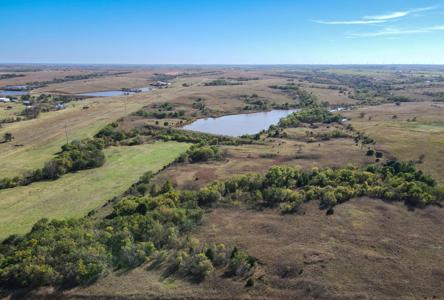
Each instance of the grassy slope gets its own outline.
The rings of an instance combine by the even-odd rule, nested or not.
[[[54,153],[60,150],[60,146],[66,143],[65,132],[65,122],[67,126],[68,135],[70,140],[91,137],[107,124],[129,113],[138,109],[156,96],[156,92],[126,97],[114,97],[90,99],[81,101],[77,101],[69,104],[67,109],[59,111],[44,113],[36,119],[8,124],[4,124],[0,131],[0,137],[6,132],[11,132],[15,138],[12,143],[8,143],[0,144],[0,177],[10,177],[19,175],[27,170],[42,167],[44,162],[50,159]],[[25,146],[15,148],[14,144],[22,144]],[[124,101],[127,101],[127,110],[125,114]],[[82,109],[83,106],[88,106],[90,109]]]
[[[344,113],[348,116],[352,117],[352,123],[358,130],[362,130],[377,140],[377,149],[381,148],[386,150],[403,160],[417,160],[421,154],[425,155],[424,163],[417,165],[428,174],[432,175],[439,183],[444,183],[444,157],[443,153],[444,145],[444,106],[426,102],[421,103],[404,103],[398,107],[392,104],[364,108],[351,112]],[[366,114],[364,118],[359,118],[359,114],[362,110]],[[418,118],[416,122],[407,122],[406,119]],[[396,114],[397,120],[391,117]],[[373,118],[369,121],[368,116]]]
[[[14,103],[0,103],[0,119],[4,119],[6,118],[13,117],[22,110],[24,109],[24,106],[20,104]],[[8,111],[7,107],[12,107],[12,109],[9,109]]]
[[[437,207],[409,211],[402,203],[390,203],[362,197],[337,206],[333,215],[327,216],[315,201],[303,205],[303,214],[283,215],[272,209],[259,211],[237,207],[215,208],[205,214],[202,224],[194,229],[191,236],[203,241],[236,245],[259,259],[260,267],[264,271],[264,278],[256,280],[254,288],[245,288],[243,282],[215,273],[199,284],[193,284],[174,276],[166,277],[158,270],[147,265],[125,272],[112,273],[89,286],[79,287],[68,293],[75,299],[87,299],[112,297],[154,299],[349,299],[431,299],[444,294],[444,252],[438,250],[444,242],[444,237],[440,230],[444,224],[444,210]],[[297,272],[283,272],[284,267]],[[300,274],[296,271],[302,267],[304,271]],[[334,298],[334,293],[343,296]],[[257,278],[263,273],[256,273]]]
[[[30,229],[33,223],[43,217],[54,218],[80,217],[113,197],[123,192],[146,171],[157,171],[176,158],[179,154],[187,149],[188,144],[172,142],[159,143],[129,147],[113,147],[106,150],[107,161],[103,167],[66,175],[54,182],[42,182],[23,187],[19,187],[0,191],[0,240],[13,233],[23,233]]]

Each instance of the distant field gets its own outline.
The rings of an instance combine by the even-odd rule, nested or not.
[[[91,210],[98,207],[106,201],[122,193],[144,173],[148,171],[156,171],[172,161],[182,152],[188,148],[189,144],[172,142],[156,142],[158,143],[128,147],[113,147],[105,150],[107,159],[105,165],[99,168],[66,175],[56,181],[34,183],[30,186],[20,187],[0,191],[0,240],[13,233],[23,233],[29,230],[34,223],[41,218],[63,218],[83,216]]]
[[[119,90],[122,88],[139,88],[148,86],[153,81],[149,80],[149,75],[143,78],[120,76],[114,76],[109,76],[97,78],[93,78],[86,80],[82,80],[68,81],[61,83],[51,84],[45,87],[33,90],[32,93],[58,92],[63,93],[73,93],[71,94],[111,90]]]
[[[323,102],[326,101],[330,103],[332,105],[347,104],[356,103],[356,100],[350,99],[347,95],[339,93],[339,91],[326,88],[310,87],[312,86],[308,85],[304,87],[304,88],[309,91],[316,95],[319,99],[319,100]]]
[[[115,97],[88,99],[81,101],[77,101],[69,104],[67,109],[40,114],[40,116],[36,119],[7,124],[0,128],[0,138],[6,132],[11,132],[15,139],[10,143],[0,144],[0,177],[10,177],[19,175],[27,170],[38,168],[43,166],[44,162],[51,158],[54,153],[60,150],[61,145],[66,144],[65,129],[66,123],[69,140],[91,137],[107,124],[138,109],[155,97],[156,92],[126,97]],[[89,109],[82,109],[85,105]],[[125,100],[126,102],[126,112],[125,109]]]
[[[352,116],[352,124],[359,130],[363,130],[369,135],[377,141],[377,147],[384,149],[393,154],[400,159],[405,160],[418,160],[421,155],[425,155],[422,163],[417,166],[434,177],[439,183],[444,183],[444,105],[440,105],[427,102],[419,102],[417,103],[404,103],[399,106],[392,104],[362,108],[356,111],[345,113],[348,116]],[[365,113],[364,119],[358,116],[361,112]],[[416,117],[416,121],[408,123],[407,119],[411,120]],[[371,116],[371,120],[367,119]]]
[[[0,120],[3,119],[15,116],[18,113],[25,108],[24,107],[22,104],[12,103],[0,103]],[[13,107],[10,109],[8,109],[8,107]]]
[[[332,73],[340,75],[344,75],[363,76],[370,76],[375,77],[392,78],[393,76],[392,71],[382,70],[371,70],[367,69],[363,70],[355,69],[327,69],[326,72]]]

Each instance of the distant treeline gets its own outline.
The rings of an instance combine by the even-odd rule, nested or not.
[[[6,74],[0,74],[0,80],[14,78],[19,77],[23,77],[27,75],[23,74],[18,74],[8,73]]]

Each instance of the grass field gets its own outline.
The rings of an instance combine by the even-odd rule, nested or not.
[[[392,104],[387,104],[379,106],[361,108],[355,111],[344,113],[348,116],[352,118],[352,124],[359,130],[363,130],[369,135],[377,141],[377,148],[388,151],[400,159],[405,160],[413,160],[417,161],[421,155],[425,156],[422,163],[417,166],[432,176],[440,183],[444,183],[444,106],[428,102],[417,102],[415,103],[404,103],[399,106]],[[365,117],[360,119],[359,115],[361,112],[365,113]],[[416,121],[406,121],[411,120],[416,117]],[[367,119],[371,116],[371,120]],[[396,115],[395,119],[392,117]]]
[[[19,187],[0,191],[0,240],[11,234],[27,232],[35,222],[41,218],[60,218],[79,217],[84,215],[91,210],[98,207],[106,201],[122,193],[144,173],[148,171],[156,171],[172,161],[182,152],[188,148],[188,144],[172,142],[158,142],[158,143],[127,147],[113,147],[105,150],[107,159],[105,165],[99,168],[66,175],[56,181],[43,182],[35,183],[29,186]]]
[[[24,109],[24,107],[22,104],[14,103],[0,103],[0,120],[3,119],[11,117],[13,117],[18,113]],[[10,109],[8,109],[8,107],[13,107]]]
[[[6,132],[11,132],[15,139],[10,143],[0,144],[0,177],[10,177],[19,175],[25,171],[43,166],[44,162],[51,158],[53,154],[60,150],[61,145],[66,144],[65,129],[66,123],[69,140],[91,137],[107,124],[138,109],[155,98],[156,92],[124,97],[114,97],[90,99],[70,103],[66,109],[58,111],[43,113],[36,119],[6,124],[0,129],[0,137]],[[83,109],[84,106],[88,106],[88,109]],[[23,145],[19,147],[14,145]]]

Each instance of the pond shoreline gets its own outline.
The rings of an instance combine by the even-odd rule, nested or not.
[[[225,115],[217,117],[200,118],[180,128],[182,129],[212,134],[238,137],[247,134],[256,134],[269,128],[269,126],[277,124],[281,118],[286,116],[294,112],[298,111],[298,109],[279,110],[275,109],[275,110]]]

